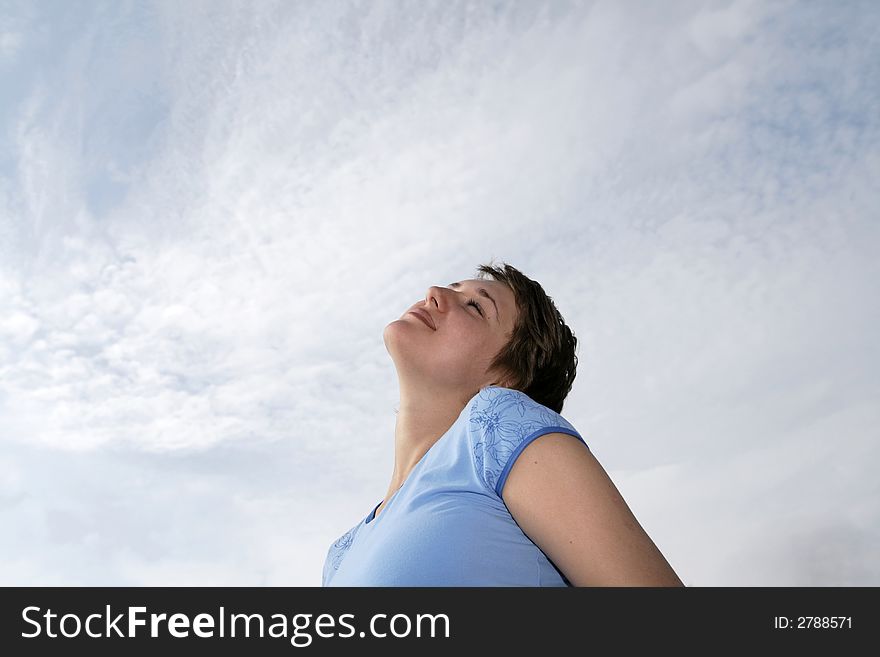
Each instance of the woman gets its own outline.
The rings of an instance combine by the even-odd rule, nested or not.
[[[385,328],[384,341],[397,370],[401,401],[396,422],[394,469],[386,496],[365,517],[330,546],[324,566],[322,586],[684,586],[679,578],[641,526],[577,430],[559,414],[576,375],[575,337],[542,287],[505,262],[503,267],[480,265],[477,273],[493,276],[428,288],[426,297]]]

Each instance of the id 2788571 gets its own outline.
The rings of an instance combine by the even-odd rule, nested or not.
[[[796,617],[774,616],[774,629],[852,629],[852,617],[826,617],[800,616]]]

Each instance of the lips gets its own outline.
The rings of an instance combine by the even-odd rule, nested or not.
[[[409,312],[418,317],[431,328],[436,331],[436,328],[431,317],[428,313],[423,310],[419,309],[414,309]]]

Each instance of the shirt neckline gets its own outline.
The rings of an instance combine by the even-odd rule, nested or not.
[[[392,503],[398,495],[408,484],[422,464],[439,443],[444,440],[461,420],[465,413],[471,406],[474,400],[485,388],[483,388],[471,398],[462,410],[459,416],[441,437],[437,439],[433,445],[427,450],[413,468],[403,483],[388,499],[383,512],[383,518],[389,510]],[[380,500],[363,521],[364,526],[368,526],[373,524],[377,517],[375,513],[384,500]],[[487,386],[487,388],[499,387],[497,386]]]
[[[445,437],[458,421],[456,421],[445,434],[435,442],[422,456],[407,476],[403,483],[388,499],[385,512],[383,510],[383,517],[387,512],[392,502],[414,476],[421,465],[437,444]],[[363,523],[370,526],[376,519],[376,512],[378,508],[384,500],[381,500],[372,510]]]

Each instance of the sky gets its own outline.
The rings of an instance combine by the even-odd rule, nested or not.
[[[687,586],[880,586],[880,305],[876,291],[880,263],[880,5],[873,2],[268,2],[0,2],[0,523],[0,584],[11,586],[319,586],[327,548],[382,500],[391,479],[398,386],[382,331],[435,286],[475,277],[478,264],[508,262],[543,285],[578,339],[578,375],[561,413],[582,435],[648,534]]]

